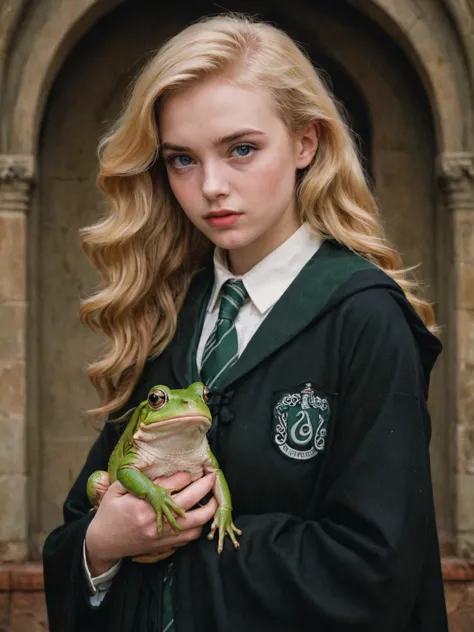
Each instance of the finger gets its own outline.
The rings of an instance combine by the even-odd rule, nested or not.
[[[111,484],[107,492],[109,494],[116,496],[122,496],[130,492],[126,489],[118,480]]]
[[[216,512],[218,505],[213,497],[209,502],[193,510],[187,511],[185,517],[178,517],[176,520],[176,524],[180,531],[184,531],[198,527],[201,527],[212,519]],[[168,524],[163,527],[163,537],[171,533],[171,528]]]
[[[168,477],[158,477],[153,481],[156,485],[160,486],[169,490],[178,491],[183,489],[188,486],[191,482],[191,475],[187,472],[179,472]]]
[[[172,548],[176,548],[184,546],[190,542],[200,537],[202,531],[202,527],[196,527],[193,529],[188,529],[182,532],[178,535],[172,533],[168,535],[164,535],[159,538],[159,542],[153,547],[149,550],[159,552]]]
[[[215,474],[210,473],[194,482],[178,493],[173,496],[174,502],[186,510],[194,506],[206,496],[213,488],[215,481]]]
[[[171,549],[158,553],[152,553],[144,554],[134,557],[132,557],[132,561],[140,563],[154,563],[158,561],[161,561],[169,557],[174,553],[176,549]]]
[[[176,552],[176,547],[173,547],[168,550],[161,552],[155,554],[157,559],[157,561],[164,559],[171,556],[172,555]]]

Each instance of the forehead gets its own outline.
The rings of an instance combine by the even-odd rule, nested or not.
[[[282,125],[273,97],[267,90],[263,89],[237,85],[230,80],[221,78],[202,81],[183,92],[167,99],[159,108],[158,120],[161,142],[168,142],[176,144],[184,144],[194,140],[201,142],[210,142],[214,139],[234,132],[239,129],[252,127],[271,134],[276,125]]]

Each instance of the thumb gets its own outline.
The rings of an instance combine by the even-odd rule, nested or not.
[[[129,492],[119,481],[115,481],[110,487],[107,493],[117,497],[122,496],[129,493]]]

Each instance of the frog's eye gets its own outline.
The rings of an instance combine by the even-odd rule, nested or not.
[[[209,389],[205,386],[204,385],[203,394],[203,399],[205,403],[208,403],[210,399],[211,393]]]
[[[166,392],[160,389],[156,389],[150,393],[148,398],[148,402],[151,408],[155,410],[158,410],[164,407],[168,401],[168,396]]]

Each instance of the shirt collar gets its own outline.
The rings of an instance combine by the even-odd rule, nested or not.
[[[262,315],[275,304],[307,262],[318,249],[322,241],[319,236],[309,232],[309,226],[305,222],[294,234],[242,276],[233,275],[228,268],[226,251],[216,247],[214,253],[214,286],[208,306],[208,312],[215,310],[223,284],[230,279],[238,279],[242,280],[250,299]]]

